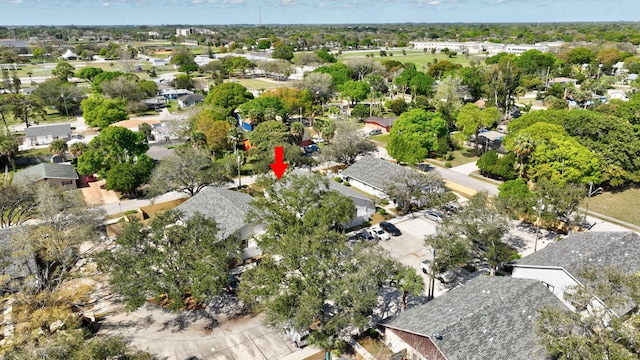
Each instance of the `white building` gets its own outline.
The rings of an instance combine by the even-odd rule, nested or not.
[[[582,277],[581,272],[588,267],[597,270],[603,270],[610,267],[614,267],[626,273],[636,273],[640,271],[640,236],[633,232],[584,232],[572,234],[563,239],[517,261],[513,266],[512,277],[541,280],[551,292],[568,306],[572,307],[565,296],[571,287],[584,286],[587,281]],[[629,309],[614,309],[618,315],[624,315]]]

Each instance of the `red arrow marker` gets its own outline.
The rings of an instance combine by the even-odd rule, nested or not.
[[[275,158],[274,163],[270,165],[274,173],[278,180],[282,177],[284,173],[288,166],[288,164],[284,163],[284,151],[283,147],[279,146],[275,148]]]

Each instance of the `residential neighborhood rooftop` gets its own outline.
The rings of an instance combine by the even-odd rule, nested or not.
[[[26,183],[38,181],[44,179],[63,179],[76,180],[79,178],[74,166],[70,164],[62,164],[42,163],[27,168],[23,170],[16,172],[12,180],[17,183]]]
[[[207,217],[215,220],[220,228],[221,234],[225,238],[233,234],[247,224],[246,217],[249,211],[251,202],[253,198],[248,194],[226,189],[214,187],[205,187],[195,195],[180,205],[175,209],[182,211],[187,218],[199,213]]]
[[[25,128],[25,136],[28,137],[50,136],[55,137],[64,137],[68,136],[71,132],[71,124],[53,124],[55,125],[50,125],[32,126]]]
[[[430,338],[448,360],[489,359],[516,359],[529,360],[546,358],[544,351],[537,343],[535,332],[535,322],[538,317],[538,310],[545,305],[566,308],[564,304],[549,291],[540,281],[507,277],[479,276],[423,305],[417,306],[402,313],[382,326]]]
[[[561,267],[573,275],[578,277],[581,270],[589,266],[600,268],[615,266],[621,264],[620,268],[628,272],[640,272],[640,235],[634,232],[579,232],[571,235],[517,261],[517,266]]]
[[[347,177],[355,179],[379,190],[383,190],[391,178],[395,175],[411,171],[413,171],[383,159],[377,158],[373,156],[365,156],[357,161],[342,172],[343,177]]]

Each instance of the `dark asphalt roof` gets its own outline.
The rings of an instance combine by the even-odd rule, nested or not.
[[[54,125],[32,126],[25,129],[25,137],[30,137],[47,136],[49,135],[55,137],[66,137],[70,136],[71,132],[71,124],[56,124]]]
[[[205,187],[195,195],[175,208],[181,211],[185,214],[187,218],[197,213],[201,214],[216,221],[220,228],[223,236],[225,238],[235,233],[248,223],[245,219],[250,209],[250,204],[253,198],[248,194],[221,188],[213,187]]]
[[[358,160],[342,172],[343,177],[347,177],[355,179],[363,183],[373,187],[381,191],[385,188],[388,182],[396,175],[405,172],[410,172],[412,170],[379,158],[372,156],[365,156]]]
[[[43,179],[59,179],[76,180],[79,178],[74,166],[69,164],[62,164],[42,163],[30,167],[16,173],[12,179],[17,183],[21,183],[34,182]]]
[[[430,338],[448,360],[498,359],[529,360],[546,358],[544,351],[537,343],[535,331],[535,323],[540,308],[547,305],[560,307],[568,310],[565,305],[546,288],[540,281],[535,280],[481,275],[427,303],[413,308],[402,313],[383,326],[420,335]],[[440,335],[442,339],[436,339],[435,333]]]
[[[572,234],[536,252],[516,261],[516,265],[553,267],[559,267],[563,268],[575,277],[579,278],[579,271],[587,267],[606,268],[617,265],[622,271],[631,272],[640,272],[640,236],[633,232],[582,232]]]

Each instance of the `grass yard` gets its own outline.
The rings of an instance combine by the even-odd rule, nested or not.
[[[381,146],[386,147],[388,143],[390,138],[390,134],[386,133],[388,134],[382,134],[374,136],[371,137],[372,141],[377,145]]]
[[[234,81],[246,87],[249,91],[260,90],[265,90],[283,87],[289,87],[293,83],[283,82],[278,83],[274,82],[265,81],[258,79],[235,79]]]
[[[640,226],[640,212],[634,210],[640,209],[640,188],[630,188],[623,191],[615,192],[605,192],[591,197],[589,201],[589,210]],[[588,201],[585,199],[580,206],[586,207]]]
[[[468,58],[463,55],[459,55],[450,59],[446,54],[436,53],[438,54],[425,53],[421,50],[405,50],[407,55],[402,55],[402,49],[384,50],[389,54],[385,57],[379,57],[380,50],[362,51],[351,51],[343,52],[338,58],[339,61],[344,61],[353,58],[363,58],[367,55],[373,54],[375,59],[380,61],[387,60],[397,60],[404,63],[409,62],[415,63],[419,71],[422,66],[427,67],[434,62],[434,58],[436,61],[443,60],[447,60],[453,63],[462,65],[463,66],[469,66],[470,60],[484,60],[483,56],[479,57],[469,56]],[[392,52],[394,56],[389,56]]]

